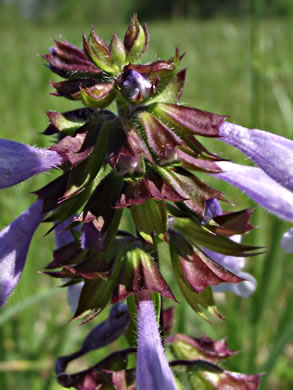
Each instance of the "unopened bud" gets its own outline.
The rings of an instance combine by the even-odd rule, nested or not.
[[[125,47],[123,43],[117,35],[118,34],[113,33],[112,38],[112,39],[109,46],[113,61],[113,63],[115,63],[118,65],[122,65],[126,60],[126,51]]]
[[[130,69],[127,73],[127,74],[122,83],[122,93],[130,99],[135,102],[141,101],[147,97],[151,89],[152,84],[149,80],[139,73],[132,69]]]
[[[147,49],[148,41],[148,35],[147,31],[146,26],[142,27],[139,23],[136,15],[134,15],[131,20],[131,23],[125,35],[124,40],[124,44],[127,51],[128,52],[127,57],[128,62],[135,63]]]

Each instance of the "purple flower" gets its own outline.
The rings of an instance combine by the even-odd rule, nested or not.
[[[244,298],[247,298],[255,291],[257,283],[255,278],[251,274],[241,271],[245,266],[245,257],[240,257],[228,256],[221,254],[205,248],[203,248],[205,253],[213,260],[235,274],[239,277],[245,279],[243,282],[235,283],[221,283],[216,286],[212,286],[213,292],[226,292],[230,291],[236,295],[241,296]],[[206,202],[205,219],[209,220],[219,215],[222,215],[222,211],[219,203],[216,198],[212,198]],[[235,235],[230,238],[234,241],[240,243],[241,239],[241,235]]]
[[[0,232],[0,306],[4,304],[18,283],[24,268],[26,257],[32,237],[36,229],[42,220],[44,216],[42,212],[43,206],[43,202],[40,200],[37,201],[8,226]]]
[[[152,300],[142,300],[139,302],[138,313],[138,345],[137,358],[136,381],[137,390],[144,390],[148,389],[157,390],[175,390],[176,387],[172,372],[165,356],[157,324],[156,317]]]
[[[231,123],[225,122],[219,127],[220,140],[232,145],[237,148],[245,154],[271,178],[282,186],[292,191],[293,189],[293,141],[269,132],[256,129],[250,129]]]
[[[220,205],[217,199],[215,198],[211,198],[206,201],[206,205],[204,218],[207,222],[214,217],[220,215],[222,215],[222,210]]]
[[[281,247],[284,251],[286,253],[293,253],[293,228],[291,228],[284,234],[281,240]]]
[[[152,85],[151,82],[142,75],[136,71],[132,69],[130,69],[127,74],[123,82],[122,83],[122,90],[124,94],[132,100],[135,101],[138,99],[141,100],[145,98],[149,93]]]
[[[213,175],[237,187],[244,192],[255,201],[279,218],[293,222],[293,199],[292,192],[279,184],[270,177],[260,168],[240,165],[224,161],[216,164],[224,171]]]
[[[40,149],[24,144],[4,139],[0,139],[0,189],[14,185],[34,175],[54,168],[62,164],[62,157],[57,152],[46,149]]]

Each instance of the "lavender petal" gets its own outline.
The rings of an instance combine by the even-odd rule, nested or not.
[[[67,290],[67,301],[73,314],[76,312],[78,305],[81,292],[84,285],[84,281],[71,285],[70,285]]]
[[[215,216],[222,215],[222,212],[221,207],[217,199],[215,198],[211,198],[206,201],[206,205],[204,218],[206,222],[207,222],[215,217]]]
[[[8,226],[0,232],[0,306],[2,306],[10,295],[17,285],[22,274],[27,254],[32,237],[36,229],[44,217],[44,214],[42,214],[43,202],[39,199],[29,208]]]
[[[136,381],[137,390],[144,390],[148,389],[157,390],[176,390],[176,388],[172,372],[165,356],[159,333],[153,304],[151,300],[143,300],[139,302],[138,321],[138,347],[137,358]]]
[[[256,129],[250,129],[230,123],[224,122],[220,127],[221,140],[232,145],[240,150],[245,154],[270,177],[284,187],[292,191],[293,189],[293,141],[272,133]]]
[[[212,175],[227,182],[237,187],[267,210],[281,219],[293,222],[293,199],[292,192],[283,187],[272,179],[260,168],[240,165],[225,161],[217,163],[224,172]]]
[[[24,144],[4,139],[0,139],[0,189],[9,187],[27,179],[34,175],[54,168],[62,164],[62,157],[57,152],[46,149],[40,149]]]
[[[285,233],[284,234],[281,240],[281,248],[283,249],[285,253],[293,253],[293,228],[291,228]]]
[[[127,74],[125,79],[122,84],[122,90],[124,94],[133,100],[137,98],[140,93],[142,97],[143,98],[148,97],[147,96],[150,91],[151,87],[152,86],[150,81],[142,75],[134,70],[130,69]]]

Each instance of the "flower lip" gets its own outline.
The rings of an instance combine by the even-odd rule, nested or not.
[[[63,158],[58,152],[47,149],[41,149],[28,145],[17,142],[4,139],[0,139],[0,189],[9,187],[27,179],[34,175],[54,168],[60,166],[63,162]]]
[[[223,122],[219,129],[220,140],[237,148],[246,155],[271,178],[285,188],[291,191],[293,190],[293,160],[292,156],[293,144],[293,140],[265,131],[257,129],[250,129],[228,122]]]
[[[293,222],[293,205],[292,192],[279,184],[270,177],[260,168],[243,165],[241,165],[226,161],[222,161],[217,163],[223,171],[222,173],[212,174],[212,175],[237,187],[244,192],[251,198],[272,213],[281,219]]]

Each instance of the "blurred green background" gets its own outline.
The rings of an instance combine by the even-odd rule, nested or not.
[[[58,77],[50,73],[39,54],[44,54],[60,34],[68,40],[80,46],[82,32],[88,33],[93,23],[97,34],[109,41],[113,30],[122,37],[133,12],[137,12],[141,22],[147,22],[150,33],[150,48],[143,60],[148,61],[172,56],[176,47],[186,54],[181,65],[189,68],[182,103],[220,114],[231,115],[233,121],[248,127],[257,127],[293,138],[293,39],[292,30],[293,0],[228,0],[217,2],[210,0],[123,0],[50,0],[0,0],[0,86],[0,137],[41,146],[49,146],[51,139],[39,135],[47,126],[46,110],[62,111],[76,108],[80,104],[51,96],[50,80]],[[279,247],[280,238],[290,225],[271,216],[259,208],[255,213],[254,224],[260,227],[246,237],[248,243],[267,246],[268,254],[248,259],[246,268],[258,278],[258,291],[247,301],[228,294],[217,296],[218,307],[226,320],[208,324],[199,319],[187,306],[177,306],[177,320],[174,331],[186,332],[194,337],[205,335],[215,338],[227,337],[229,347],[243,351],[225,363],[230,370],[251,373],[264,372],[262,389],[285,390],[293,388],[293,291],[292,284],[293,276],[292,255],[285,255]],[[6,305],[0,311],[0,390],[56,390],[62,388],[55,383],[54,362],[56,357],[76,350],[87,332],[105,316],[106,312],[82,328],[76,328],[77,323],[68,322],[71,314],[66,302],[66,290],[56,288],[59,282],[37,272],[50,261],[54,242],[52,234],[43,238],[49,226],[43,225],[33,239],[24,273],[18,287]],[[0,228],[9,223],[30,205],[35,198],[30,193],[53,178],[51,173],[29,179],[14,188],[3,190],[0,195]],[[237,209],[254,205],[246,196],[219,181],[208,178],[209,182],[226,193],[228,199],[237,204]],[[210,141],[208,147],[238,162],[245,162],[241,154],[217,141]],[[178,300],[183,301],[169,271],[166,248],[161,247],[163,270]],[[70,368],[74,371],[95,363],[106,351],[96,351]],[[109,347],[111,351],[119,346],[119,342]]]

